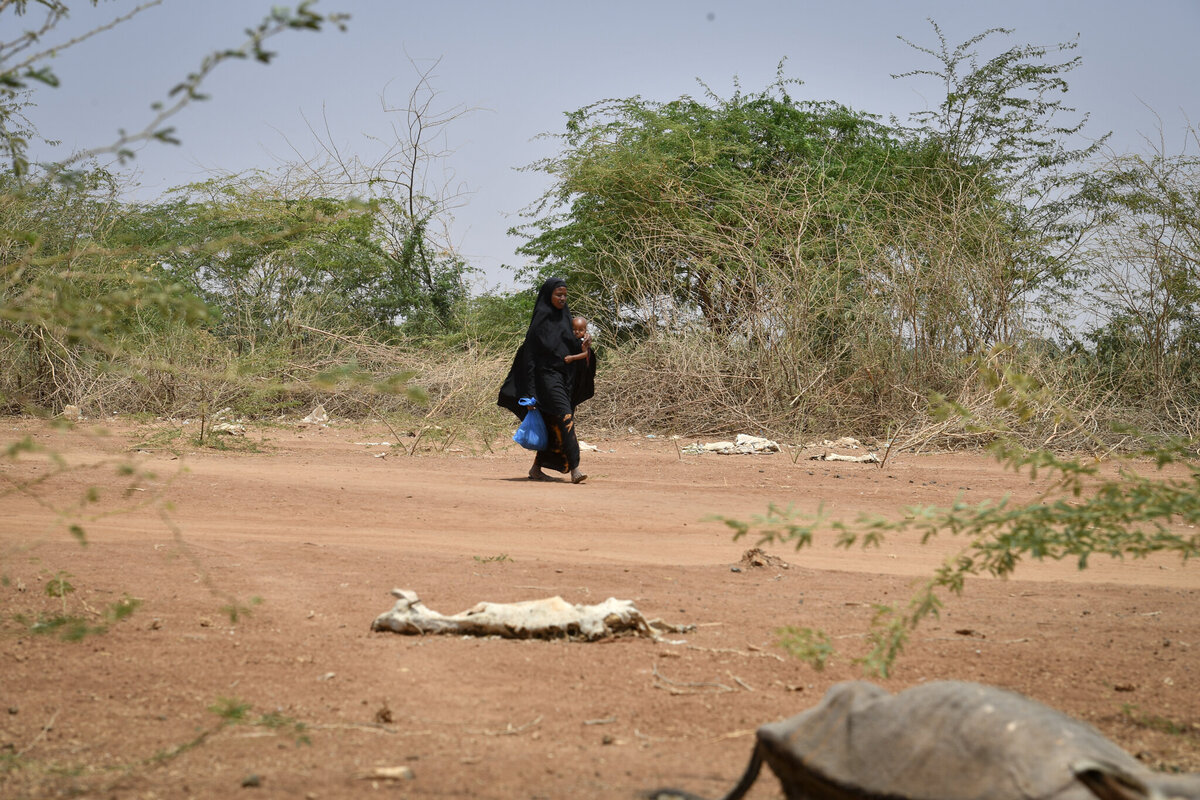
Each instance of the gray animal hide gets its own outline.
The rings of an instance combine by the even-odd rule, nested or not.
[[[1200,800],[1200,775],[1168,775],[1154,773],[1090,726],[1015,693],[979,684],[947,681],[921,685],[893,695],[868,682],[848,682],[832,687],[820,704],[792,718],[760,727],[750,768],[725,800],[738,800],[750,787],[763,760],[779,778],[788,800],[856,800],[860,798],[906,798],[914,800],[1162,800],[1173,798]],[[690,797],[686,793],[662,791],[650,795],[658,799]]]

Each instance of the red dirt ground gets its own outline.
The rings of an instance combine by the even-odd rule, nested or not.
[[[1038,487],[979,454],[894,455],[884,467],[773,456],[682,455],[668,438],[587,437],[601,449],[584,453],[585,485],[524,480],[530,458],[510,443],[458,446],[411,456],[374,444],[390,437],[372,426],[257,426],[225,450],[195,448],[173,423],[113,422],[106,436],[88,422],[69,432],[28,420],[4,419],[2,443],[30,436],[73,468],[59,472],[44,452],[0,460],[3,483],[45,476],[30,495],[0,494],[0,797],[330,797],[629,798],[664,784],[717,798],[740,776],[758,726],[812,706],[834,682],[862,677],[854,662],[876,603],[904,603],[915,576],[928,574],[957,544],[890,540],[879,550],[836,550],[829,534],[811,550],[766,549],[791,565],[732,568],[754,542],[736,541],[711,513],[747,519],[772,502],[849,519],[864,511],[896,515],[904,506],[1033,494]],[[979,681],[1014,689],[1089,722],[1155,768],[1200,770],[1200,568],[1170,558],[1149,561],[1023,564],[1014,580],[974,580],[938,619],[920,628],[884,685],[893,691],[941,677]],[[576,604],[628,598],[648,617],[699,626],[678,645],[628,637],[593,643],[407,636],[369,631],[371,620],[392,607],[391,588],[412,588],[431,609],[453,614],[484,600],[506,602],[558,595]],[[66,611],[92,620],[126,593],[142,600],[133,616],[75,644],[32,633],[13,618]],[[784,624],[824,629],[840,649],[824,671],[781,654],[774,631]],[[89,486],[100,490],[82,518],[86,548],[66,531]],[[226,724],[210,707],[222,702],[249,705],[240,724]],[[76,592],[50,597],[44,587],[61,570]],[[763,775],[750,798],[781,797],[776,779]],[[377,768],[409,767],[411,776],[397,780],[371,776]],[[121,477],[118,465],[127,459],[154,477]],[[233,622],[223,609],[233,599],[250,609]]]

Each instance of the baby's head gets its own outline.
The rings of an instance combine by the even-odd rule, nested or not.
[[[572,325],[573,331],[577,338],[581,339],[586,335],[588,326],[587,320],[581,316],[575,316],[572,320]]]

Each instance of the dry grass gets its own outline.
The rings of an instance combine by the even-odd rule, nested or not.
[[[1133,426],[1150,436],[1193,435],[1200,426],[1200,411],[1174,404],[1175,411],[1129,406],[1056,360],[1029,358],[1012,366],[1042,384],[1038,404],[1022,417],[1000,402],[1000,389],[985,386],[973,368],[944,369],[933,378],[885,372],[854,364],[779,359],[750,342],[735,346],[708,332],[660,333],[601,350],[596,395],[581,411],[581,421],[589,429],[634,430],[696,439],[750,433],[792,442],[848,435],[899,451],[951,450],[985,445],[1006,429],[1025,444],[1071,451],[1101,451],[1138,444],[1129,437],[1113,433],[1114,422]],[[56,413],[69,403],[93,418],[111,414],[148,414],[171,418],[204,417],[226,408],[243,417],[266,418],[305,413],[319,403],[334,417],[382,420],[393,429],[442,446],[467,434],[487,442],[511,429],[514,420],[494,403],[512,356],[469,343],[456,349],[387,345],[365,334],[354,336],[306,328],[288,345],[235,355],[203,330],[163,339],[158,353],[110,358],[60,342],[9,340],[0,356],[17,367],[0,376],[0,392],[29,406]],[[927,400],[936,387],[968,413],[935,419]]]

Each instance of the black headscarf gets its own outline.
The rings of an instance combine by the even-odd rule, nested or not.
[[[566,372],[570,367],[564,360],[565,356],[582,352],[582,347],[572,328],[572,316],[568,305],[560,309],[554,307],[551,297],[556,288],[567,286],[565,279],[555,277],[545,280],[539,290],[524,342],[517,352],[511,368],[501,389],[497,403],[523,419],[526,410],[517,403],[519,398],[535,396],[534,370],[550,368]]]
[[[568,305],[558,310],[551,301],[551,296],[556,289],[567,286],[564,279],[553,277],[546,280],[540,287],[525,340],[525,346],[536,366],[565,369],[564,356],[581,352],[581,347],[571,325],[572,316]]]

